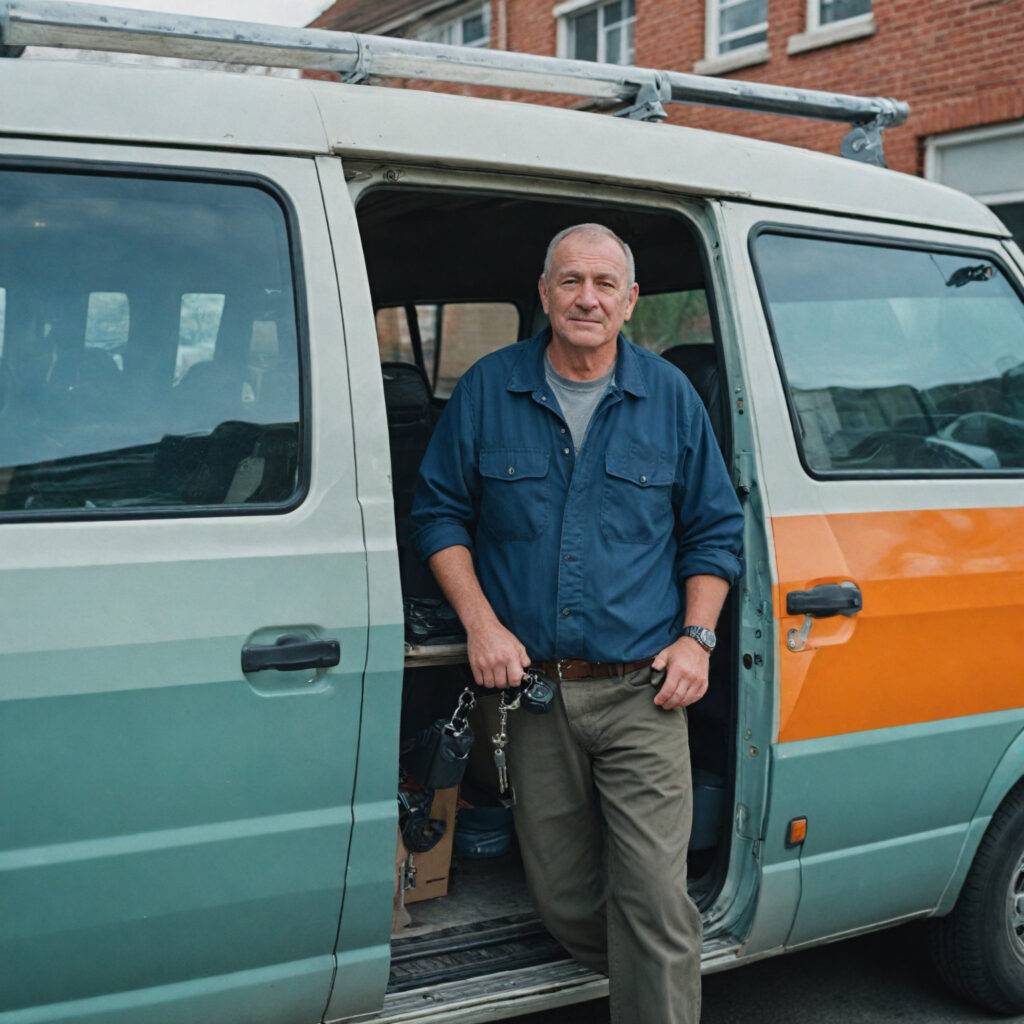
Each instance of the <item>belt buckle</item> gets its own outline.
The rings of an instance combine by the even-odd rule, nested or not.
[[[563,682],[563,664],[569,659],[556,659],[555,663],[556,671],[559,682]]]

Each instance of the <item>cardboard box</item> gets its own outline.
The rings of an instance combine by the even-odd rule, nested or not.
[[[425,853],[413,853],[413,860],[416,870],[416,887],[405,891],[405,905],[447,895],[453,845],[458,795],[458,786],[448,789],[435,791],[430,817],[444,820],[446,824],[444,836],[433,849]]]
[[[405,907],[405,897],[402,888],[402,879],[403,869],[408,853],[399,831],[397,835],[397,840],[395,860],[395,879],[393,899],[392,934],[396,934],[409,925],[411,918]]]

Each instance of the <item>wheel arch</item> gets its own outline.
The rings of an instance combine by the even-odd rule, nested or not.
[[[934,916],[943,916],[951,911],[959,895],[983,837],[996,811],[1017,785],[1024,784],[1024,729],[1021,730],[1004,753],[992,774],[972,817],[953,873],[934,912]]]

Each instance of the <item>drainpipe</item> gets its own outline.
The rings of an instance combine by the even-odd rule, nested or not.
[[[508,0],[496,0],[497,14],[497,50],[508,50]]]

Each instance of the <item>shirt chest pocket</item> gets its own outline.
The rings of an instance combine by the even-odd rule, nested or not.
[[[626,543],[648,544],[662,538],[674,528],[672,500],[672,485],[674,481],[674,467],[658,449],[633,442],[630,446],[607,450],[605,458],[605,472],[600,515],[602,533],[606,539]]]
[[[547,524],[550,513],[551,498],[548,478],[549,464],[549,451],[531,448],[492,448],[481,451],[479,461],[481,484],[480,523],[491,536],[500,541],[527,541],[537,539]]]

